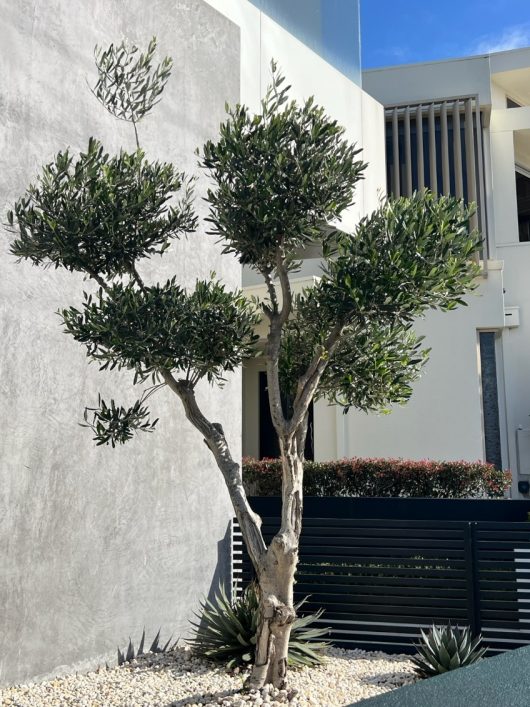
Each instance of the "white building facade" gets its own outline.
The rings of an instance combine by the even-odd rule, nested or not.
[[[348,126],[353,123],[361,127],[357,139],[372,170],[358,201],[358,210],[344,227],[351,227],[360,213],[372,210],[383,193],[407,195],[426,186],[440,194],[452,194],[478,204],[476,224],[485,239],[480,261],[482,271],[475,292],[467,297],[468,306],[449,313],[431,312],[416,325],[433,352],[407,406],[394,408],[388,416],[350,411],[347,415],[321,401],[314,406],[312,452],[316,460],[355,456],[453,460],[486,460],[513,471],[512,497],[525,495],[530,476],[530,368],[526,362],[530,348],[530,74],[530,48],[465,59],[364,71],[360,113],[337,117]],[[264,428],[263,382],[258,381],[260,363],[253,361],[244,372],[244,455],[268,457],[267,432]],[[319,272],[319,260],[305,260],[296,285],[302,287]],[[369,93],[384,107],[384,127],[365,94]],[[243,276],[250,293],[260,295],[261,289],[249,274]],[[367,121],[361,110],[370,104],[375,119]],[[386,162],[386,171],[381,184],[381,168]]]
[[[412,177],[413,188],[421,188],[418,175],[423,170],[425,185],[478,202],[479,225],[484,236],[483,277],[475,294],[468,298],[469,307],[454,313],[429,315],[419,327],[433,348],[432,359],[409,405],[383,420],[354,416],[356,432],[371,439],[381,436],[381,453],[414,457],[484,459],[513,470],[512,497],[527,493],[530,476],[530,371],[526,361],[530,345],[530,281],[528,276],[530,261],[530,48],[456,60],[365,71],[363,87],[386,106],[387,186],[390,192],[406,193]],[[434,166],[429,158],[430,120],[435,130]],[[373,451],[372,440],[368,450],[363,442],[362,453]],[[417,141],[419,131],[424,139]]]

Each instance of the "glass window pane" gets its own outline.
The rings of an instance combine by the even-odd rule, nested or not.
[[[526,175],[516,171],[516,181],[517,203],[519,230],[519,242],[530,242],[530,178]]]
[[[360,41],[359,0],[249,0],[257,7],[360,86],[361,84],[360,57]]]
[[[501,447],[499,413],[496,357],[494,332],[479,332],[480,351],[482,394],[483,415],[486,461],[495,465],[497,469],[502,469]]]

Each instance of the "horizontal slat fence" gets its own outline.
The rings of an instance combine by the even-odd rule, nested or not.
[[[421,628],[428,628],[432,623],[469,625],[474,633],[481,632],[490,653],[530,644],[530,523],[525,520],[530,509],[530,503],[514,501],[449,501],[425,499],[342,499],[312,498],[306,500],[295,593],[297,601],[309,595],[304,611],[326,610],[321,623],[330,627],[332,642],[343,647],[405,652],[411,651]],[[241,588],[253,578],[253,572],[236,522],[233,533],[233,578]],[[279,527],[279,500],[271,498],[255,498],[251,504],[263,519],[263,534],[269,542]],[[365,517],[367,512],[380,517]],[[496,516],[500,520],[482,520]],[[507,522],[510,515],[517,520]]]

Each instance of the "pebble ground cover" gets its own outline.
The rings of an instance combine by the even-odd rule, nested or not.
[[[0,704],[4,707],[196,707],[241,707],[267,705],[290,705],[294,707],[341,707],[396,688],[415,681],[413,666],[407,656],[328,648],[325,666],[290,671],[289,690],[281,691],[266,688],[258,692],[243,694],[241,690],[246,675],[244,671],[228,671],[223,667],[194,656],[184,647],[159,655],[149,654],[122,666],[108,669],[104,668],[85,674],[78,674],[34,684],[11,686],[0,692]]]

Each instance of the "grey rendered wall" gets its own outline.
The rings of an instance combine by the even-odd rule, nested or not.
[[[76,275],[18,264],[8,254],[8,235],[2,231],[0,267],[0,682],[19,681],[101,661],[130,636],[138,636],[145,625],[149,637],[161,626],[164,635],[183,636],[187,631],[187,621],[201,594],[207,593],[226,570],[226,535],[230,514],[228,496],[205,446],[185,420],[175,397],[165,390],[155,396],[151,409],[161,420],[159,430],[116,450],[94,447],[88,431],[78,426],[84,405],[96,403],[98,391],[127,403],[138,397],[129,375],[99,373],[95,366],[87,366],[84,350],[62,333],[55,310],[81,301],[82,289],[92,287]],[[187,171],[197,171],[193,149],[215,134],[224,112],[224,102],[239,99],[239,29],[201,0],[0,0],[0,199],[1,217],[46,160],[68,145],[75,150],[85,147],[90,134],[102,139],[108,150],[134,146],[130,126],[116,121],[101,108],[86,85],[94,80],[93,48],[125,37],[142,44],[158,34],[160,50],[175,57],[175,68],[162,103],[139,129],[142,143],[152,158],[171,159]],[[240,285],[240,268],[203,232],[176,244],[164,261],[155,259],[142,269],[146,279],[177,274],[186,285],[214,270],[234,287]],[[214,418],[223,422],[236,456],[240,453],[240,379],[236,376],[223,391],[202,388],[199,396]],[[202,176],[198,195],[205,189]]]

